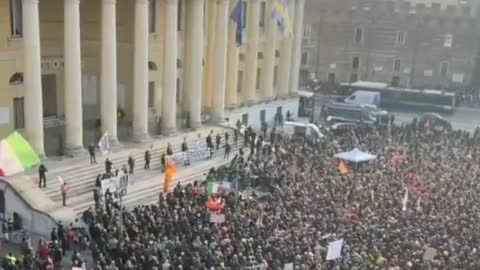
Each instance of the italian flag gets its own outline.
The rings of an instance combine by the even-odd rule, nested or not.
[[[219,193],[221,193],[223,189],[222,188],[220,183],[214,182],[208,182],[207,189],[209,195]]]
[[[26,139],[22,135],[15,131],[6,138],[0,141],[0,176],[5,176],[12,175],[17,173],[22,172],[39,164],[40,163],[40,159],[34,151]]]

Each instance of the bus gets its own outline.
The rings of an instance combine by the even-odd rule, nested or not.
[[[357,91],[364,91],[379,92],[381,97],[380,105],[382,108],[398,110],[409,110],[451,113],[454,111],[456,104],[456,97],[455,93],[442,91],[443,90],[423,89],[424,90],[395,87],[392,87],[385,83],[359,81],[352,83],[342,83],[340,86],[341,92],[348,96]]]

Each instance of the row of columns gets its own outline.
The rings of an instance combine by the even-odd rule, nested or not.
[[[214,38],[210,44],[213,76],[212,95],[212,118],[219,123],[224,119],[224,107],[233,108],[238,104],[237,92],[239,53],[235,38],[236,25],[229,17],[231,5],[229,0],[206,0],[215,6]],[[64,0],[64,38],[66,151],[72,154],[83,150],[82,88],[80,23],[79,0]],[[44,155],[40,41],[38,8],[39,0],[23,0],[24,50],[24,77],[26,108],[25,119],[26,134],[37,153]],[[108,132],[111,144],[117,144],[117,73],[116,0],[102,0],[101,23],[101,124],[104,131]],[[187,98],[190,125],[195,128],[201,125],[203,63],[204,49],[204,12],[205,0],[189,0],[186,6],[185,65],[185,87]],[[148,58],[149,43],[148,20],[148,0],[135,0],[134,19],[133,129],[134,139],[138,141],[148,140]],[[161,0],[164,24],[162,106],[161,128],[164,133],[174,132],[176,128],[176,114],[178,39],[178,0]],[[289,94],[289,89],[296,89],[298,82],[298,69],[300,58],[304,0],[296,0],[299,6],[295,15],[294,29],[296,33],[293,38],[287,37],[279,43],[281,52],[278,96],[284,97]],[[246,61],[245,96],[247,103],[256,102],[256,87],[258,63],[259,20],[260,10],[259,0],[248,0]],[[267,20],[267,34],[264,53],[264,77],[261,84],[263,99],[273,99],[273,82],[275,61],[277,26],[273,20]],[[273,10],[274,0],[268,0],[268,15]],[[290,73],[292,60],[295,72]],[[290,14],[294,13],[292,0]],[[292,45],[295,49],[292,58]]]

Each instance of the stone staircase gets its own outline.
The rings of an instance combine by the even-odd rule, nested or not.
[[[233,156],[238,147],[233,146],[233,130],[221,127],[207,127],[203,130],[189,133],[182,133],[131,149],[125,149],[121,151],[112,153],[109,157],[113,164],[112,171],[119,169],[125,164],[126,166],[128,157],[131,154],[135,160],[135,164],[134,175],[130,176],[128,193],[124,199],[124,205],[129,207],[141,204],[151,203],[157,201],[159,193],[163,187],[163,179],[164,175],[161,171],[161,154],[166,152],[167,143],[170,142],[174,153],[179,152],[184,138],[186,135],[188,144],[190,147],[198,143],[204,145],[206,136],[212,129],[214,135],[212,139],[215,140],[215,134],[220,133],[222,137],[222,145],[224,145],[224,135],[227,130],[230,135],[229,141],[232,147],[231,156]],[[106,158],[97,153],[97,164],[90,165],[88,155],[83,159],[72,166],[60,168],[48,168],[50,169],[47,175],[47,188],[42,189],[48,197],[61,207],[61,183],[56,179],[59,176],[68,183],[70,189],[67,201],[67,206],[73,208],[74,212],[79,215],[89,207],[93,205],[93,191],[95,187],[95,180],[97,175],[105,172],[104,159]],[[194,162],[188,167],[181,166],[177,171],[177,180],[185,183],[201,179],[208,170],[212,167],[229,162],[223,159],[223,149],[218,152],[212,161],[199,160]],[[149,149],[151,144],[155,145],[151,151],[150,170],[146,171],[143,169],[144,163],[144,153],[146,149]],[[243,142],[243,138],[239,138],[239,147]],[[31,177],[37,181],[37,177]],[[200,139],[197,134],[201,134]]]
[[[159,194],[163,192],[163,185],[164,175],[158,172],[157,175],[151,176],[147,179],[135,182],[133,185],[129,184],[127,195],[123,199],[123,204],[127,209],[131,209],[139,205],[144,205],[156,203],[159,199]],[[181,182],[182,186],[195,181],[200,181],[204,180],[210,168],[220,166],[229,163],[231,159],[225,160],[223,158],[223,151],[220,151],[216,158],[208,161],[202,161],[189,167],[181,167],[177,172],[174,185]],[[93,196],[93,192],[76,197],[67,201],[67,206],[71,207],[77,217],[80,217],[87,208],[94,206]]]

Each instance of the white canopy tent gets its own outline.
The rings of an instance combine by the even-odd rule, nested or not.
[[[353,150],[346,152],[339,153],[335,155],[335,158],[341,159],[347,161],[356,163],[363,162],[371,161],[376,159],[376,156],[365,152],[360,151],[358,148],[354,148]]]

